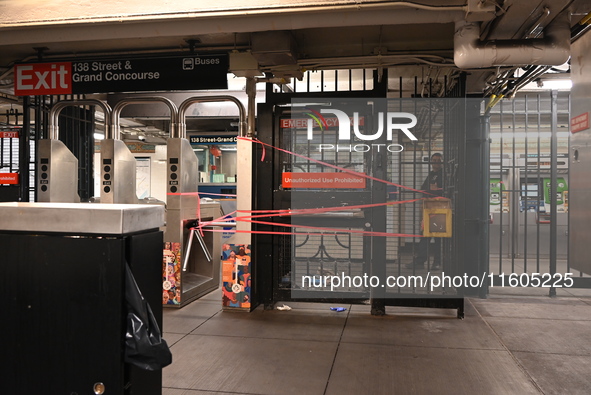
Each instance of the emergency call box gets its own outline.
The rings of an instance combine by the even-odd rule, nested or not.
[[[444,198],[431,198],[423,200],[423,236],[428,237],[452,237],[452,212],[450,199]]]

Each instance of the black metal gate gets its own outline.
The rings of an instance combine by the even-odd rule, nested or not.
[[[374,71],[373,89],[354,92],[273,92],[271,86],[267,91],[266,103],[258,107],[258,143],[255,155],[264,159],[256,161],[255,212],[271,213],[265,220],[253,221],[253,243],[258,275],[258,292],[267,308],[279,301],[291,300],[364,302],[371,301],[373,314],[383,314],[387,305],[395,305],[457,308],[459,317],[463,317],[463,286],[431,286],[429,282],[411,283],[406,281],[430,273],[457,275],[464,271],[464,258],[457,247],[462,241],[466,105],[465,101],[439,98],[393,98],[386,92],[387,76],[383,75],[380,83]],[[352,138],[349,145],[339,146],[336,129],[327,128],[309,138],[310,129],[305,128],[306,116],[316,119],[322,106],[330,105],[341,110],[356,99],[362,102],[364,126],[368,131],[376,130],[381,113],[416,114],[416,131],[419,142],[411,141],[401,132],[393,141],[386,141],[386,134],[371,142],[381,146],[381,152],[358,137]],[[427,260],[424,272],[413,266],[421,233],[422,201],[425,195],[420,189],[432,165],[432,153],[443,154],[444,179],[441,194],[449,199],[454,216],[452,237],[427,243]],[[358,173],[367,175],[364,186],[334,189],[329,187],[335,171],[353,180]],[[284,177],[301,178],[302,174],[327,174],[323,179],[327,184],[316,187],[285,184]],[[376,284],[327,283],[326,279],[340,274],[344,277],[375,278]],[[403,278],[404,282],[384,287],[386,279]],[[461,98],[463,94],[463,84],[459,83],[455,93]],[[440,267],[435,268],[433,259],[441,255]],[[331,148],[313,150],[312,145]],[[394,144],[402,149],[393,154]]]
[[[259,273],[264,273],[259,278],[259,290],[263,303],[268,306],[277,301],[292,300],[292,291],[302,287],[301,278],[293,270],[312,275],[325,275],[343,270],[349,274],[367,272],[372,250],[367,236],[356,232],[366,230],[372,215],[371,210],[363,208],[334,215],[327,213],[312,213],[293,219],[287,216],[271,217],[273,225],[253,223],[254,232],[273,232],[268,234],[253,234]],[[257,162],[255,190],[256,190],[256,210],[291,210],[295,203],[300,210],[343,205],[352,206],[362,206],[372,201],[371,184],[367,183],[363,188],[342,189],[337,193],[326,189],[319,193],[318,189],[284,189],[281,175],[289,173],[318,173],[335,170],[322,164],[368,174],[373,173],[372,167],[376,165],[368,153],[360,152],[335,153],[321,152],[309,155],[311,142],[305,139],[305,132],[289,126],[289,121],[303,117],[303,111],[291,106],[291,100],[300,97],[320,97],[331,98],[337,95],[334,91],[312,93],[308,83],[304,88],[305,93],[274,93],[270,85],[267,91],[266,103],[258,107],[258,140],[281,150],[265,148],[265,158],[263,162]],[[339,99],[366,97],[385,97],[385,81],[379,85],[371,72],[364,72],[362,90],[338,92]],[[297,300],[341,300],[322,287],[309,293]],[[333,132],[322,133],[314,143],[335,144],[337,135]],[[368,300],[370,296],[368,291],[347,292],[345,298],[361,301]],[[315,227],[320,228],[325,227],[328,214],[331,219],[331,226],[352,232],[310,231]],[[381,224],[375,223],[369,226],[385,228],[385,217],[382,216]],[[364,118],[370,119],[373,108],[368,107]],[[264,149],[259,149],[257,156],[261,156]],[[313,111],[314,104],[305,107]],[[307,153],[297,157],[298,151]],[[297,190],[297,198],[292,194]]]
[[[29,125],[29,116],[28,112],[20,113],[16,108],[6,109],[5,122],[0,122],[0,202],[29,201],[29,185],[31,181],[29,172],[31,167],[30,156],[34,154],[34,149],[30,150],[29,143],[30,134]],[[24,102],[28,102],[27,98]]]
[[[523,287],[547,287],[550,295],[554,295],[558,287],[591,287],[591,277],[570,267],[568,260],[569,218],[568,202],[569,198],[570,102],[570,93],[566,91],[546,91],[537,93],[523,93],[510,100],[502,101],[489,111],[490,119],[491,152],[490,175],[490,272],[497,275],[493,284],[497,289]]]

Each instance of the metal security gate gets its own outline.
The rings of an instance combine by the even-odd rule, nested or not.
[[[490,264],[489,271],[497,276],[490,285],[494,287],[546,287],[552,296],[558,287],[589,287],[589,275],[570,268],[568,261],[568,207],[569,191],[570,93],[560,91],[548,91],[537,93],[523,93],[511,100],[502,101],[489,111],[491,144],[490,151]]]
[[[464,264],[463,248],[465,215],[464,200],[465,136],[466,103],[464,99],[439,98],[403,99],[389,101],[390,106],[399,111],[406,111],[417,114],[418,121],[415,131],[418,141],[414,145],[406,144],[399,161],[392,160],[388,161],[388,176],[391,181],[401,186],[388,192],[388,200],[400,203],[388,207],[388,216],[395,219],[389,226],[403,234],[412,235],[422,235],[425,227],[431,225],[423,215],[426,201],[439,197],[447,198],[450,205],[450,210],[453,215],[451,237],[397,237],[386,238],[388,256],[395,258],[387,264],[387,276],[410,279],[414,276],[428,274],[432,281],[426,284],[409,283],[404,286],[387,287],[385,295],[385,305],[413,305],[418,297],[427,300],[432,306],[453,307],[463,295],[465,287],[439,281],[445,276],[449,278],[461,276],[467,269]],[[442,166],[440,192],[426,193],[418,192],[425,190],[425,181],[436,166]]]
[[[28,144],[29,136],[29,130],[26,126],[28,121],[28,113],[20,114],[16,109],[6,110],[5,118],[5,122],[0,122],[0,201],[4,202],[19,201],[29,201],[29,156],[35,152],[29,150]]]
[[[373,314],[383,314],[386,305],[458,308],[458,317],[463,317],[463,287],[410,282],[412,278],[432,273],[459,275],[464,271],[464,257],[459,253],[463,224],[464,153],[466,106],[463,96],[463,81],[456,86],[458,100],[429,96],[431,90],[423,88],[424,98],[393,97],[392,92],[386,94],[383,84],[388,79],[384,76],[380,84],[377,78],[367,84],[372,90],[352,92],[316,92],[311,102],[309,88],[303,96],[290,91],[274,92],[269,87],[265,105],[259,105],[256,153],[257,158],[255,212],[260,217],[269,212],[271,218],[253,222],[254,259],[258,262],[258,290],[262,302],[268,307],[279,301],[320,301],[371,302]],[[317,119],[328,102],[335,108],[344,109],[356,100],[361,102],[364,134],[369,134],[377,128],[380,113],[416,114],[416,125],[413,129],[419,141],[410,141],[402,132],[390,141],[383,139],[369,142],[357,137],[345,144],[339,143],[336,129],[328,127],[324,130]],[[421,270],[413,266],[413,257],[419,253],[419,240],[421,235],[422,201],[425,196],[420,190],[432,166],[432,156],[435,152],[443,156],[444,177],[441,194],[448,198],[454,216],[452,237],[428,240],[425,264]],[[380,280],[380,287],[372,284],[360,286],[342,281],[327,283],[322,276],[334,276],[340,273],[345,277],[372,277]],[[330,188],[337,173],[354,182],[356,173],[369,175],[361,187],[351,186]],[[314,187],[306,177],[311,174],[323,176],[324,185]],[[400,278],[405,280],[384,287],[385,279]],[[317,129],[306,129],[306,122],[311,117]],[[305,184],[285,185],[287,177]],[[439,256],[441,265],[434,267],[434,259]],[[402,149],[393,153],[395,144]],[[328,207],[343,209],[323,210]],[[383,151],[376,150],[378,144]]]
[[[380,84],[371,70],[357,71],[334,75],[334,87],[328,92],[319,92],[315,87],[315,77],[308,74],[302,83],[296,83],[299,92],[274,92],[271,86],[267,89],[266,103],[258,108],[258,140],[268,145],[257,151],[257,157],[265,156],[263,162],[257,161],[256,178],[256,207],[260,211],[303,210],[322,207],[349,206],[364,206],[372,203],[371,181],[361,187],[341,188],[333,190],[318,188],[288,188],[282,180],[292,174],[295,182],[299,181],[301,174],[312,174],[333,181],[342,168],[361,173],[371,174],[375,165],[369,153],[352,150],[345,152],[311,152],[311,144],[335,145],[337,136],[334,131],[315,131],[314,140],[308,141],[306,129],[294,125],[303,122],[316,112],[317,105],[312,104],[299,108],[291,105],[291,101],[303,97],[331,98],[338,96],[344,103],[348,98],[373,97],[386,97],[385,81]],[[266,223],[253,223],[253,240],[259,274],[259,293],[264,304],[269,306],[278,301],[293,300],[292,293],[302,287],[302,274],[321,276],[342,272],[353,275],[369,272],[368,264],[373,253],[385,255],[384,251],[373,250],[369,238],[362,233],[372,226],[385,229],[385,216],[372,225],[372,209],[358,208],[337,213],[311,211],[293,218],[286,215],[271,216]],[[370,298],[369,290],[349,292],[342,289],[334,293],[327,292],[327,284],[323,284],[297,300],[341,300],[343,296],[349,300],[364,301]],[[336,228],[351,230],[346,232],[321,231],[327,228],[327,220]],[[362,118],[370,120],[373,109],[368,106]],[[343,84],[347,85],[344,91],[334,92]]]
[[[22,127],[14,126],[0,126],[0,201],[18,201],[20,196],[20,183],[22,182],[20,170],[19,151],[20,153],[20,138],[22,134]]]

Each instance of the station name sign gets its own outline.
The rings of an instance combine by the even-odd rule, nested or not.
[[[190,143],[193,144],[237,144],[238,136],[190,136]]]
[[[218,55],[190,55],[169,57],[90,60],[67,62],[32,63],[14,65],[15,84],[13,93],[17,96],[97,93],[175,90],[227,89],[227,77],[229,62],[227,53]]]

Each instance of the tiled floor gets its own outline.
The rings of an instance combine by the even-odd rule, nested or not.
[[[222,311],[219,292],[214,292],[180,309],[164,309],[164,336],[173,352],[173,364],[163,369],[163,395],[229,394],[508,394],[591,394],[591,292],[587,290],[563,290],[553,299],[545,293],[516,290],[493,291],[488,299],[466,299],[466,318],[458,321],[455,310],[387,307],[387,316],[370,316],[368,305],[341,305],[348,310],[339,313],[330,310],[328,304],[290,303],[291,311],[263,310],[261,306],[251,313]]]

